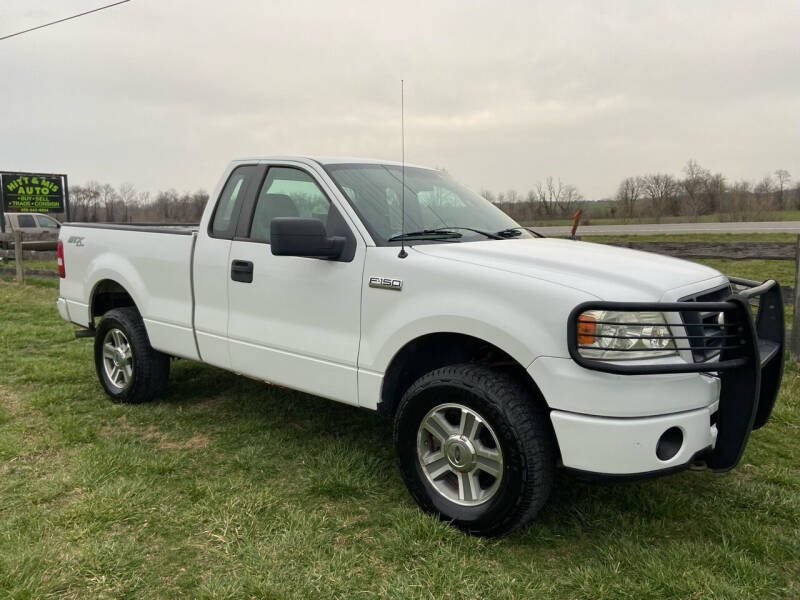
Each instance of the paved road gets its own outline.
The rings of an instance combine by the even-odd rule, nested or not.
[[[664,224],[610,225],[588,225],[579,227],[578,234],[583,236],[594,235],[640,235],[663,234],[675,234],[752,233],[800,233],[800,221],[775,221],[773,222],[738,222],[716,223],[686,223]],[[566,226],[534,226],[533,229],[545,235],[568,235],[572,227]]]

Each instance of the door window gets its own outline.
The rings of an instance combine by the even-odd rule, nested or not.
[[[232,239],[237,220],[239,211],[249,183],[257,168],[253,165],[238,167],[233,171],[220,195],[214,214],[209,234],[213,237]]]
[[[36,228],[36,224],[32,215],[17,215],[17,223],[19,228]]]
[[[36,218],[38,222],[40,227],[45,228],[58,228],[58,223],[53,219],[47,216],[38,214]]]
[[[277,217],[317,218],[327,225],[330,208],[330,201],[311,176],[300,169],[285,167],[271,167],[259,194],[254,211],[249,234],[249,238],[254,241],[269,242],[271,220]]]

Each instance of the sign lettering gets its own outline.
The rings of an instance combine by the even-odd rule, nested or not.
[[[64,193],[61,176],[55,175],[21,174],[15,173],[1,173],[0,178],[0,185],[2,185],[3,206],[4,212],[64,213]]]

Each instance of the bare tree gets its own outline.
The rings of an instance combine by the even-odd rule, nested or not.
[[[647,174],[643,179],[644,191],[651,201],[651,206],[657,221],[660,221],[661,217],[668,213],[673,211],[675,201],[678,188],[678,183],[672,175],[664,173]]]
[[[201,217],[209,198],[209,194],[202,190],[199,190],[191,194],[187,193],[181,197],[183,212],[180,216],[180,220],[186,223],[196,223],[200,221]]]
[[[113,222],[118,218],[116,214],[116,209],[118,202],[118,195],[114,187],[107,183],[101,185],[99,188],[99,202],[102,206],[104,210],[104,220],[107,222]]]
[[[783,210],[786,208],[785,195],[785,190],[791,179],[790,173],[784,169],[777,169],[774,173],[778,188],[777,193],[777,202],[779,210]]]
[[[494,195],[492,191],[487,189],[481,189],[480,194],[483,198],[492,203],[496,203],[496,200]]]
[[[100,196],[100,192],[101,184],[96,181],[89,181],[83,188],[83,201],[85,208],[84,216],[83,217],[86,221],[95,222],[98,220],[98,203]]]
[[[707,181],[711,176],[710,172],[706,169],[700,166],[696,160],[690,159],[683,169],[684,177],[680,182],[680,187],[685,194],[690,214],[696,217],[700,215],[709,212],[705,202],[707,197],[704,193]]]
[[[733,216],[733,220],[744,220],[749,217],[750,208],[752,208],[751,204],[752,187],[751,183],[745,180],[740,180],[732,185],[730,189],[730,211]]]
[[[800,181],[799,181],[795,183],[795,187],[793,193],[793,204],[795,208],[800,208]]]
[[[561,215],[568,216],[572,214],[577,204],[584,201],[584,197],[574,185],[566,185],[557,201],[558,207]]]
[[[155,206],[157,214],[157,218],[164,221],[168,221],[173,217],[176,212],[176,207],[178,200],[178,193],[173,189],[170,190],[158,192],[155,199]]]
[[[704,183],[703,191],[705,210],[709,213],[713,213],[720,209],[723,198],[727,191],[727,187],[725,177],[720,172],[707,177]]]
[[[765,175],[753,188],[753,196],[756,210],[760,212],[770,210],[774,208],[774,201],[775,184],[771,175]]]
[[[545,214],[549,216],[554,215],[560,198],[563,192],[563,184],[560,179],[556,183],[552,177],[548,177],[544,183],[540,182],[536,184],[535,193],[539,203]]]
[[[638,177],[628,177],[622,180],[618,188],[615,200],[619,203],[623,214],[628,217],[633,217],[635,213],[636,204],[643,192],[644,185],[643,178]]]
[[[134,212],[138,212],[140,195],[133,184],[128,182],[121,184],[119,191],[120,203],[120,215],[117,217],[122,221],[130,221],[130,215]]]

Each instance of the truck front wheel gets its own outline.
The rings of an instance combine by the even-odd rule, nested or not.
[[[141,403],[151,400],[165,391],[169,372],[169,357],[151,347],[144,324],[137,310],[131,306],[111,310],[104,314],[96,330],[94,345],[94,351],[97,374],[103,388],[114,401],[128,403]]]
[[[491,536],[504,535],[522,526],[532,519],[548,498],[552,488],[555,468],[556,450],[548,416],[542,402],[510,374],[479,365],[464,364],[440,368],[423,376],[408,389],[401,400],[395,417],[394,438],[399,466],[408,489],[422,508],[472,534]]]

